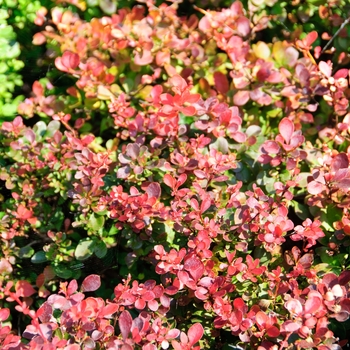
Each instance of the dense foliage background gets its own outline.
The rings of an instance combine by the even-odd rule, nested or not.
[[[339,349],[346,345],[350,327],[350,208],[350,133],[349,88],[350,6],[346,0],[301,0],[196,1],[36,0],[0,0],[0,329],[1,349],[141,349],[145,350],[166,349]]]

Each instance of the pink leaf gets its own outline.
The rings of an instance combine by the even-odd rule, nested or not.
[[[10,312],[8,308],[3,308],[5,309],[0,309],[0,322],[2,322],[6,320],[7,320],[8,316],[9,318]]]
[[[289,144],[291,139],[294,132],[294,124],[287,118],[283,118],[279,124],[279,131],[286,143]]]
[[[35,45],[41,45],[46,42],[46,37],[40,32],[35,34],[34,34],[32,42]]]
[[[328,79],[332,74],[332,69],[326,62],[322,61],[319,64],[319,69],[321,73],[323,73]]]
[[[83,292],[89,292],[97,290],[101,285],[100,277],[101,276],[92,274],[92,275],[89,276],[85,278],[82,284],[81,288]]]
[[[244,37],[248,35],[250,32],[250,22],[248,18],[244,17],[239,17],[236,23],[237,29],[238,34]]]
[[[243,91],[238,91],[234,96],[234,97],[233,101],[235,105],[239,106],[243,106],[244,105],[249,101],[250,97],[249,91],[241,90]]]
[[[210,208],[211,204],[211,200],[210,196],[207,196],[204,200],[203,198],[200,208],[200,212],[203,213]]]
[[[307,189],[310,194],[315,195],[319,194],[320,193],[324,190],[324,185],[320,183],[315,181],[311,181],[307,186]]]
[[[314,313],[321,307],[322,303],[322,298],[320,294],[319,296],[319,293],[315,291],[311,291],[308,296],[308,298],[306,302],[305,301],[304,312],[306,313],[310,313],[310,314]]]
[[[247,135],[245,133],[238,131],[236,132],[232,135],[232,138],[237,142],[242,143],[246,141],[247,139]]]
[[[280,147],[277,142],[273,141],[265,141],[263,145],[262,144],[261,149],[264,153],[273,154],[278,154],[280,150]]]
[[[118,322],[119,326],[122,336],[123,340],[127,339],[128,336],[130,332],[132,324],[132,318],[129,312],[128,311],[124,311],[120,314]]]
[[[80,62],[80,60],[79,55],[70,51],[65,51],[62,56],[61,61],[61,62],[65,67],[69,69],[73,69],[77,68]]]
[[[290,320],[289,320],[285,322],[281,325],[281,331],[283,332],[292,333],[296,331],[301,328],[301,325],[297,323]]]
[[[169,83],[177,90],[178,88],[179,92],[183,92],[187,87],[187,83],[186,80],[179,75],[176,75],[169,79]]]
[[[153,61],[153,56],[150,50],[143,50],[142,55],[142,57],[141,57],[139,52],[136,52],[134,60],[134,63],[139,66],[142,66],[151,64]]]
[[[201,324],[197,323],[193,325],[192,325],[188,331],[188,334],[189,344],[193,346],[196,343],[202,338],[204,331],[204,330]]]

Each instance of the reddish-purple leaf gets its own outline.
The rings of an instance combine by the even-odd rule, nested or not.
[[[346,192],[350,190],[350,178],[346,178],[348,179],[344,179],[339,182],[336,183],[336,186],[343,191]]]
[[[331,166],[332,171],[337,171],[340,169],[348,168],[349,164],[349,162],[348,157],[346,153],[342,152],[335,156],[332,161]]]
[[[293,134],[294,130],[294,125],[292,121],[291,121],[287,118],[283,118],[279,124],[279,131],[286,143],[289,144]]]
[[[84,280],[81,287],[82,292],[89,292],[97,290],[101,285],[100,276],[98,275],[93,274],[88,276],[84,279]]]
[[[340,274],[338,278],[339,284],[345,286],[350,280],[350,270],[346,270],[344,271]]]
[[[147,187],[146,192],[150,198],[151,197],[159,198],[161,194],[161,189],[160,184],[156,182],[153,182]]]
[[[130,144],[128,144],[126,148],[126,152],[128,156],[135,160],[137,159],[140,153],[140,146],[138,144],[134,143]]]
[[[227,78],[226,75],[221,72],[215,72],[214,75],[214,80],[216,89],[221,93],[224,94],[229,90],[229,83]]]
[[[202,337],[204,333],[204,330],[201,324],[197,323],[196,323],[189,328],[188,333],[189,344],[192,346],[199,341]]]
[[[128,336],[130,332],[133,320],[129,312],[128,311],[124,311],[120,314],[118,322],[120,330],[123,340],[127,339]]]
[[[199,211],[199,205],[198,201],[194,198],[193,197],[190,201],[190,204],[193,209],[197,211]]]

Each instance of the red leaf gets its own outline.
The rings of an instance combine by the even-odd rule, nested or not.
[[[97,290],[101,285],[100,277],[101,276],[92,274],[92,275],[89,276],[85,278],[82,284],[81,288],[83,292],[89,292]]]
[[[202,262],[197,258],[193,257],[190,258],[185,261],[184,265],[184,269],[188,271],[194,280],[196,281],[200,278],[201,278],[204,272],[204,266]]]
[[[16,295],[20,297],[28,297],[36,293],[35,289],[32,286],[28,281],[22,280],[17,282],[15,287],[16,291]]]
[[[318,33],[315,31],[313,31],[311,32],[307,35],[305,39],[304,39],[308,46],[310,46],[315,42],[318,37]]]
[[[294,132],[294,124],[287,118],[283,118],[279,124],[279,131],[286,143],[289,144],[291,139]]]
[[[204,330],[201,324],[197,323],[196,323],[189,328],[188,333],[189,344],[193,346],[196,343],[202,338],[204,331]]]
[[[132,324],[132,318],[129,312],[128,311],[124,311],[120,314],[118,322],[122,337],[124,341],[128,336],[130,332]]]
[[[113,303],[109,303],[103,308],[100,314],[102,316],[109,316],[113,314],[119,310],[119,305]]]
[[[169,187],[173,189],[175,189],[176,184],[176,180],[170,175],[169,174],[165,174],[163,178],[164,183]]]
[[[256,317],[256,322],[261,328],[265,328],[265,326],[268,320],[268,317],[264,312],[260,311],[256,314],[255,319]]]

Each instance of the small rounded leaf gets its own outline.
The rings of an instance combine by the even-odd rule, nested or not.
[[[82,292],[89,292],[97,290],[101,285],[101,283],[100,276],[98,275],[93,274],[85,278],[81,286]]]

